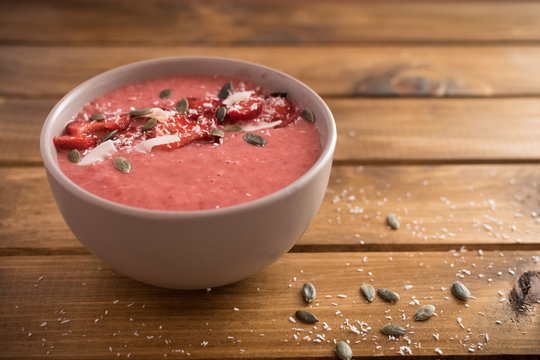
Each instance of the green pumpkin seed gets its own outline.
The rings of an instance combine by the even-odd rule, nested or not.
[[[189,106],[189,103],[187,99],[183,98],[177,103],[176,109],[179,114],[185,114]]]
[[[253,133],[245,133],[244,136],[245,141],[252,145],[262,147],[265,145],[266,141],[263,137]]]
[[[352,351],[350,347],[347,343],[342,341],[337,341],[335,351],[338,357],[343,360],[351,360],[353,355]]]
[[[400,226],[400,224],[398,220],[394,214],[388,214],[387,217],[387,222],[390,227],[395,230],[397,230]]]
[[[145,123],[141,130],[141,131],[145,132],[151,129],[156,125],[157,121],[157,119],[155,118],[151,118]]]
[[[219,92],[218,95],[219,98],[223,100],[227,98],[230,94],[232,90],[232,85],[230,81],[223,85],[223,86]]]
[[[468,288],[462,283],[458,281],[457,281],[452,285],[451,290],[455,297],[456,297],[461,300],[466,301],[471,297],[471,294]]]
[[[217,137],[222,138],[225,136],[224,131],[220,129],[215,128],[210,131],[210,134]]]
[[[115,159],[114,157],[113,163],[114,167],[120,171],[121,171],[127,174],[128,173],[131,171],[131,165],[127,159],[123,157],[116,157]]]
[[[172,93],[172,90],[170,89],[164,89],[159,93],[159,97],[162,99],[165,99],[170,97]]]
[[[146,108],[142,109],[134,110],[130,111],[130,116],[136,117],[146,115],[152,112],[152,109],[150,108]]]
[[[302,291],[302,295],[304,299],[307,303],[310,303],[315,299],[316,295],[316,290],[313,284],[309,282],[307,282],[303,284]]]
[[[414,319],[416,321],[424,321],[432,317],[435,311],[435,307],[432,305],[424,305],[419,308],[415,314]]]
[[[407,331],[405,329],[399,326],[392,324],[388,324],[381,328],[381,332],[386,335],[397,337],[404,335]]]
[[[315,121],[315,117],[313,113],[310,109],[303,109],[301,113],[302,118],[309,123],[314,123]]]
[[[313,324],[319,321],[316,316],[306,311],[302,310],[298,310],[295,314],[298,319],[304,323],[309,324]]]
[[[395,292],[393,290],[382,288],[378,289],[377,290],[377,294],[383,299],[389,302],[395,303],[396,302],[400,299],[399,295]]]
[[[90,115],[89,119],[95,121],[100,121],[105,119],[107,117],[104,114],[100,113],[95,113]]]
[[[287,92],[274,92],[270,93],[270,96],[273,97],[281,97],[286,98],[287,96]]]
[[[216,112],[216,117],[218,121],[219,124],[222,124],[224,117],[225,119],[226,113],[226,108],[224,107],[220,107]]]
[[[101,143],[102,143],[111,139],[118,133],[118,129],[115,129],[107,134],[101,139]]]
[[[375,291],[372,285],[364,283],[361,287],[360,289],[362,294],[366,299],[369,303],[370,302],[374,301],[375,297]]]
[[[81,161],[81,157],[80,152],[76,149],[74,149],[69,152],[67,157],[69,161],[73,163],[77,163]]]
[[[226,125],[224,129],[226,130],[224,131],[244,131],[244,130],[241,126],[237,125]]]

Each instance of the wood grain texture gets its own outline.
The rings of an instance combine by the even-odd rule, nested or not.
[[[329,99],[327,101],[335,117],[338,131],[338,141],[334,158],[338,161],[362,163],[453,162],[496,162],[521,161],[540,162],[540,120],[540,103],[536,99]],[[42,124],[57,100],[0,98],[0,113],[9,115],[0,122],[0,164],[7,165],[40,163],[39,140]]]
[[[0,31],[0,40],[6,43],[59,44],[172,44],[176,45],[199,44],[237,45],[285,44],[290,45],[374,42],[475,42],[540,41],[540,27],[536,18],[540,8],[538,3],[526,1],[501,2],[471,1],[440,1],[436,2],[420,1],[365,1],[361,2],[347,1],[334,2],[318,1],[235,1],[231,2],[207,1],[135,1],[79,0],[75,2],[58,0],[28,0],[15,2],[4,0],[0,3],[0,21],[3,25]]]
[[[540,321],[536,310],[524,313],[515,312],[507,300],[514,283],[524,271],[540,271],[539,252],[485,252],[481,255],[476,252],[379,253],[287,254],[270,267],[246,280],[209,291],[176,291],[147,286],[124,277],[103,266],[91,256],[5,257],[0,260],[0,316],[3,320],[0,329],[3,347],[2,359],[27,359],[38,358],[67,359],[76,354],[78,359],[105,359],[130,357],[136,359],[190,358],[296,358],[335,358],[333,340],[349,340],[355,356],[384,355],[397,357],[401,347],[407,346],[414,355],[436,355],[436,347],[446,356],[471,354],[480,355],[540,355]],[[396,290],[402,297],[396,304],[390,304],[377,297],[373,303],[366,303],[358,289],[363,282]],[[465,283],[474,297],[466,303],[454,298],[450,292],[450,285],[457,280]],[[389,322],[407,328],[408,334],[399,340],[390,340],[378,330]],[[435,305],[437,316],[423,322],[414,322],[412,318],[418,307],[414,299],[420,304]],[[314,326],[290,321],[297,309],[305,309],[315,314],[321,321]],[[306,280],[316,285],[317,297],[310,307],[304,303],[299,290]],[[348,324],[355,326],[360,334],[356,334]]]
[[[333,169],[329,188],[318,215],[293,251],[356,251],[457,249],[464,245],[470,248],[494,249],[515,248],[540,249],[540,182],[540,165],[487,165],[483,166],[374,166],[358,167],[338,166]],[[86,253],[65,224],[50,193],[43,168],[1,168],[0,173],[0,227],[0,248],[3,254],[48,253]],[[397,214],[402,227],[396,231],[387,227],[385,218],[388,213]]]
[[[331,50],[324,46],[290,47],[277,46],[259,47],[222,47],[124,46],[120,47],[0,46],[0,96],[49,96],[60,97],[79,84],[93,76],[118,66],[137,61],[160,57],[179,56],[214,56],[234,58],[259,63],[285,72],[304,82],[323,96],[460,96],[528,96],[540,94],[540,48],[535,46],[426,46],[332,46]]]

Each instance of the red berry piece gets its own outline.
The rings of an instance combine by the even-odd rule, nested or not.
[[[245,121],[253,119],[260,114],[263,107],[263,99],[256,95],[252,95],[246,101],[241,101],[237,103],[227,107],[227,115],[231,122]]]
[[[93,134],[99,131],[105,130],[105,123],[96,121],[72,121],[66,125],[65,129],[65,133],[69,135],[76,136],[81,136],[86,135]]]
[[[90,148],[96,145],[97,139],[91,136],[73,136],[66,135],[62,136],[53,138],[53,142],[56,148],[62,149],[73,150],[71,149],[84,150]]]
[[[118,114],[106,119],[104,123],[105,124],[105,128],[109,130],[117,130],[122,131],[128,128],[129,125],[131,120],[129,114]]]

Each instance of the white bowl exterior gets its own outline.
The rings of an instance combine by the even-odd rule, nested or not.
[[[315,215],[322,201],[328,182],[336,139],[335,122],[326,104],[309,88],[291,77],[263,66],[227,59],[190,57],[158,59],[128,65],[108,72],[91,79],[65,96],[50,113],[43,128],[41,138],[41,150],[52,192],[66,222],[78,239],[97,257],[109,266],[126,275],[146,283],[169,288],[190,289],[213,287],[227,284],[247,277],[270,264],[289,250],[305,231]],[[315,113],[323,149],[321,156],[315,165],[297,181],[278,192],[248,203],[221,209],[190,212],[158,211],[133,208],[111,202],[84,191],[66,177],[58,167],[52,136],[61,134],[65,125],[86,104],[98,96],[121,86],[149,78],[181,74],[221,75],[241,78],[259,84],[270,91],[287,91],[289,99],[311,109]]]

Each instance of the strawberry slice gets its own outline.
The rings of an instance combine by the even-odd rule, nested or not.
[[[250,120],[254,118],[261,113],[263,105],[263,99],[258,96],[252,95],[246,101],[241,101],[237,103],[227,107],[227,116],[232,122],[245,121]]]
[[[72,121],[66,125],[65,129],[65,133],[69,135],[76,136],[81,136],[95,133],[102,130],[105,130],[105,123],[96,121]]]
[[[261,118],[265,120],[270,122],[275,121],[283,121],[278,127],[283,127],[289,124],[298,118],[298,114],[293,111],[293,107],[291,103],[286,99],[282,97],[269,97],[264,100],[263,109],[261,114]]]
[[[179,148],[192,142],[199,140],[213,140],[213,135],[210,134],[211,127],[212,125],[208,123],[199,123],[188,120],[183,114],[175,113],[169,117],[168,121],[156,124],[152,130],[152,134],[148,134],[149,136],[158,135],[158,136],[172,134],[178,134],[181,140],[177,142],[164,145],[159,145],[154,148],[156,149],[170,149]]]
[[[205,123],[209,119],[214,118],[215,114],[221,103],[220,99],[208,98],[203,99],[191,98],[187,98],[189,106],[186,112],[186,116],[188,120],[195,121],[199,120],[201,118],[205,120]]]
[[[83,150],[87,149],[96,145],[97,141],[96,137],[86,136],[77,136],[63,135],[65,136],[54,137],[53,142],[56,148],[61,149],[65,149],[70,150],[74,149]]]
[[[118,114],[108,118],[104,121],[104,125],[105,129],[110,130],[117,130],[122,131],[128,128],[131,119],[129,114]]]

